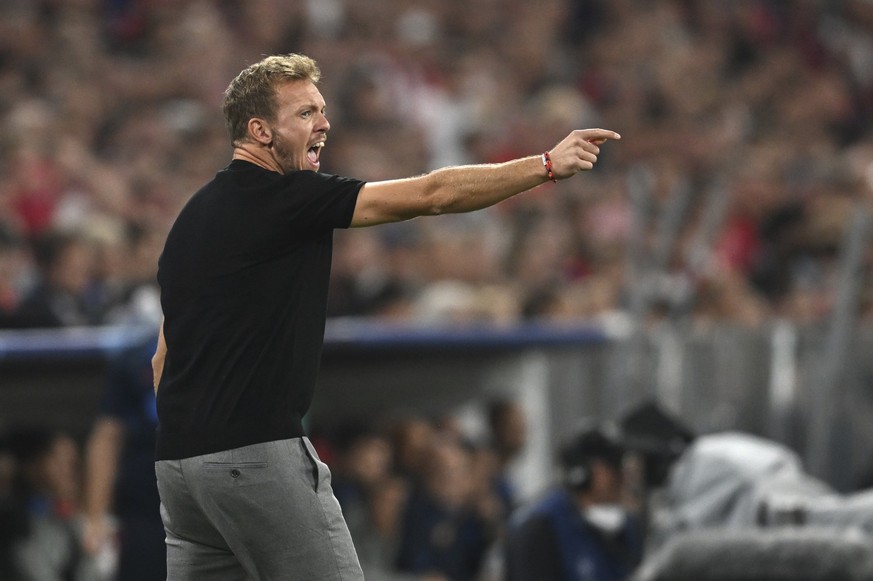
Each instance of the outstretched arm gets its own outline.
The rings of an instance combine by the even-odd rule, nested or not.
[[[405,220],[419,216],[470,212],[490,206],[548,181],[550,177],[540,155],[497,164],[459,166],[440,169],[419,177],[370,183],[365,184],[359,195],[352,221],[353,228]],[[553,179],[565,179],[594,167],[600,150],[599,145],[609,139],[620,139],[620,135],[612,131],[601,129],[575,130],[549,152]]]

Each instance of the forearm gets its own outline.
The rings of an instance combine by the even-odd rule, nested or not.
[[[424,189],[425,193],[432,201],[432,214],[457,213],[470,212],[491,206],[548,181],[548,177],[540,156],[532,156],[498,164],[474,165],[450,167],[434,171],[420,178],[426,182]]]
[[[540,157],[530,157],[497,164],[468,165],[439,169],[418,177],[396,180],[367,183],[359,194],[352,223],[355,228],[405,220],[421,216],[468,212],[488,207],[542,183],[548,178]]]
[[[491,206],[552,179],[556,180],[569,178],[579,172],[593,169],[600,151],[599,145],[607,140],[621,138],[616,132],[601,129],[575,130],[549,151],[551,172],[544,165],[544,155],[535,155],[498,164],[471,165],[443,168],[415,178],[366,183],[359,193],[351,223],[352,227],[363,227],[410,219],[420,216],[470,212]]]
[[[123,427],[119,420],[112,418],[100,418],[96,422],[86,448],[85,508],[86,516],[90,518],[101,518],[107,514],[112,501],[112,496],[117,470],[117,465],[123,438]]]

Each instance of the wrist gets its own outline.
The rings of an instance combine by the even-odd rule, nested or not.
[[[541,156],[541,160],[546,172],[547,178],[555,184],[557,180],[553,172],[553,168],[551,158],[550,151],[545,151]]]

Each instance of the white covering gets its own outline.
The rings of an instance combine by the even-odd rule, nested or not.
[[[726,432],[699,437],[685,452],[673,468],[661,501],[653,510],[651,545],[657,547],[677,533],[689,530],[717,527],[732,529],[790,524],[860,529],[873,535],[873,490],[846,496],[838,494],[824,483],[806,474],[799,458],[793,451],[777,443],[743,433]]]

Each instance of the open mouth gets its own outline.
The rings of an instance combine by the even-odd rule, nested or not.
[[[320,164],[319,159],[321,151],[325,144],[323,141],[314,144],[308,149],[307,153],[307,157],[310,163],[314,166],[318,167]]]

